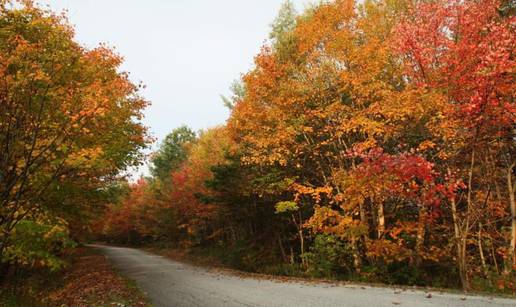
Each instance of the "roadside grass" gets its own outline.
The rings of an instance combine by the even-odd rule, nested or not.
[[[126,307],[147,307],[152,305],[134,282],[119,275],[111,266],[105,257],[95,249],[82,247],[72,250],[66,257],[69,264],[64,270],[56,273],[41,270],[28,272],[26,271],[16,275],[0,287],[0,306],[15,307],[21,306],[26,307],[64,306],[77,307],[87,306]]]

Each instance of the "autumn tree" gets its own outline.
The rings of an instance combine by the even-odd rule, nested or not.
[[[168,154],[172,168],[164,182],[158,177],[141,178],[135,183],[130,185],[130,193],[118,202],[113,204],[107,214],[102,234],[113,240],[121,242],[139,243],[151,241],[158,241],[194,245],[200,240],[205,240],[218,230],[216,221],[217,207],[209,200],[215,196],[215,192],[206,187],[205,182],[212,178],[211,168],[225,162],[225,154],[231,151],[232,144],[224,127],[217,127],[200,132],[198,139],[193,136],[188,143],[172,142],[163,144],[170,145],[168,153],[181,153],[181,155]],[[176,136],[191,130],[181,127],[168,136]],[[163,145],[158,155],[166,152]]]
[[[198,139],[194,145],[189,148],[187,158],[180,168],[171,173],[171,184],[168,201],[169,207],[177,212],[179,226],[185,235],[183,243],[194,244],[209,237],[217,231],[217,227],[213,223],[217,208],[209,201],[204,201],[212,196],[214,193],[206,188],[205,182],[211,179],[213,175],[211,171],[212,167],[224,162],[225,154],[230,151],[232,145],[227,135],[225,127],[216,127],[201,132]]]
[[[428,126],[432,133],[431,144],[435,149],[441,170],[461,179],[466,187],[456,190],[457,195],[450,201],[456,256],[463,286],[469,288],[470,265],[481,266],[486,275],[488,262],[496,266],[497,255],[486,256],[485,245],[494,244],[505,260],[505,272],[509,273],[515,265],[514,249],[516,240],[514,174],[515,161],[514,152],[514,73],[515,63],[513,57],[515,36],[514,29],[514,16],[501,17],[500,12],[507,5],[495,0],[471,1],[443,1],[421,2],[412,8],[397,27],[399,48],[405,62],[411,87],[420,89],[423,95],[431,96],[442,105],[437,117]],[[473,237],[478,237],[477,248],[471,248],[470,243]],[[507,241],[506,246],[500,246],[495,241]],[[471,263],[474,258],[480,259],[480,263]],[[508,232],[503,231],[505,227],[510,228]]]
[[[148,179],[144,178],[139,178],[136,182],[123,184],[127,187],[119,195],[118,199],[110,204],[101,217],[95,221],[94,225],[98,238],[112,242],[137,245],[148,242],[160,240],[165,241],[174,238],[176,227],[174,213],[167,210],[162,210],[164,205],[160,198],[156,198],[153,188]]]
[[[411,96],[401,92],[403,84],[401,70],[391,59],[391,52],[387,40],[398,13],[404,9],[402,3],[391,5],[368,2],[357,10],[353,1],[337,1],[333,3],[323,3],[299,19],[292,34],[294,45],[285,46],[287,51],[279,49],[281,45],[274,48],[265,47],[256,59],[256,68],[245,76],[247,93],[241,103],[236,105],[228,124],[238,142],[244,146],[243,162],[264,165],[276,165],[285,171],[294,184],[290,185],[291,200],[298,204],[293,208],[317,205],[332,206],[344,205],[338,198],[341,178],[361,161],[346,153],[352,150],[366,151],[379,146],[389,146],[388,151],[395,150],[390,144],[408,136],[404,135],[404,125],[415,126],[428,108],[419,108],[406,98]],[[361,255],[358,229],[367,229],[366,208],[369,200],[365,199],[356,210],[361,211],[362,222],[356,223],[357,231],[348,239],[354,247],[356,269],[360,269]],[[372,226],[381,229],[384,218],[381,213],[383,204],[372,204],[371,210],[377,218]],[[312,212],[307,209],[305,217],[298,218],[300,224],[304,224]],[[343,213],[355,218],[355,211],[348,208]]]
[[[74,41],[72,28],[64,15],[56,15],[29,2],[1,1],[0,7],[0,99],[2,106],[0,117],[0,143],[2,154],[0,162],[0,258],[9,252],[11,235],[17,224],[24,220],[47,216],[72,218],[75,211],[91,207],[88,197],[101,191],[119,176],[120,171],[139,164],[141,151],[148,141],[146,130],[139,122],[142,117],[141,111],[148,103],[138,95],[140,86],[130,82],[126,73],[118,72],[123,59],[105,45],[92,49],[85,49]]]

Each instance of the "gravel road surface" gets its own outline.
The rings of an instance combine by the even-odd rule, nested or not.
[[[448,306],[465,306],[472,307],[507,306],[516,307],[516,300],[512,299],[493,298],[478,296],[465,296],[458,294],[441,294],[433,291],[429,299],[424,291],[410,289],[403,291],[399,291],[392,288],[373,287],[357,285],[337,285],[297,281],[279,281],[236,276],[229,273],[223,273],[182,263],[136,249],[93,245],[104,253],[121,274],[136,281],[138,285],[148,296],[156,307],[167,306],[175,307],[190,306],[206,306],[210,307],[229,306],[293,306],[297,307],[310,306],[364,306],[368,307],[385,306],[405,306],[412,307],[435,306],[443,307]]]

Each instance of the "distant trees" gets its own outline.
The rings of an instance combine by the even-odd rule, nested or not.
[[[170,172],[179,168],[182,163],[187,157],[185,146],[195,141],[196,137],[195,133],[189,128],[185,126],[180,127],[175,129],[169,134],[165,138],[160,145],[159,149],[155,152],[151,158],[151,163],[150,170],[152,175],[156,178],[162,181],[166,181],[170,176]]]
[[[108,238],[129,243],[135,243],[143,241],[167,240],[181,242],[187,244],[188,240],[198,240],[202,235],[212,230],[207,228],[207,221],[213,218],[214,205],[204,204],[200,198],[211,198],[213,193],[205,186],[205,181],[212,177],[211,167],[223,163],[226,151],[230,150],[231,144],[224,128],[215,128],[201,132],[198,137],[189,128],[182,126],[169,134],[160,148],[153,156],[154,168],[152,172],[152,177],[139,179],[136,183],[130,185],[130,190],[120,202],[113,204],[106,216],[101,230]],[[168,175],[164,176],[165,170],[168,169]]]
[[[105,203],[109,195],[110,185],[118,180],[120,171],[138,164],[142,156],[141,149],[145,147],[148,141],[146,130],[139,122],[147,102],[138,95],[140,86],[129,82],[127,74],[118,72],[122,59],[104,44],[92,50],[85,49],[73,40],[73,30],[64,17],[39,8],[28,1],[0,1],[0,101],[2,110],[0,114],[0,220],[0,262],[15,263],[29,256],[31,247],[37,249],[41,244],[22,242],[35,234],[50,239],[59,228],[66,234],[68,222],[73,222],[77,231],[81,219],[89,215],[100,204]],[[41,262],[46,263],[42,253]]]
[[[234,97],[227,99],[231,114],[226,126],[206,131],[194,142],[182,146],[186,158],[167,174],[169,181],[161,191],[168,191],[167,197],[162,199],[182,234],[173,241],[189,247],[199,246],[218,251],[223,260],[243,269],[273,273],[321,276],[341,276],[394,283],[494,288],[514,290],[515,209],[514,100],[514,18],[508,3],[494,0],[464,1],[447,0],[427,1],[370,1],[336,0],[321,2],[298,16],[289,2],[285,4],[272,27],[271,39],[255,58],[255,67],[244,75]]]

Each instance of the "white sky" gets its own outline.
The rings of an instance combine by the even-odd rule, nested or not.
[[[146,111],[145,124],[150,127],[152,134],[160,140],[175,127],[185,124],[196,130],[224,123],[228,116],[228,112],[221,102],[219,94],[230,95],[229,88],[232,82],[252,67],[253,58],[258,52],[268,35],[271,23],[274,19],[283,1],[278,0],[77,0],[37,0],[39,4],[48,5],[55,11],[68,10],[69,19],[76,29],[76,39],[82,44],[88,47],[95,47],[102,41],[113,47],[126,59],[122,69],[129,72],[133,81],[141,81],[148,87],[142,92],[144,97],[153,103]],[[297,10],[302,11],[308,1],[302,0],[294,0]]]
[[[115,48],[126,60],[121,70],[130,72],[131,79],[135,82],[142,81],[147,87],[141,94],[153,104],[145,111],[145,125],[149,127],[152,135],[159,141],[173,129],[184,123],[195,130],[203,129],[224,123],[228,116],[228,111],[221,102],[220,95],[230,96],[229,87],[233,81],[252,67],[253,59],[268,36],[270,25],[276,16],[283,0],[81,0],[36,0],[43,5],[49,5],[52,10],[57,11],[67,10],[70,22],[75,26],[76,38],[82,45],[92,48],[103,42]],[[292,0],[300,13],[309,2],[308,0]],[[135,172],[148,173],[147,167]]]

